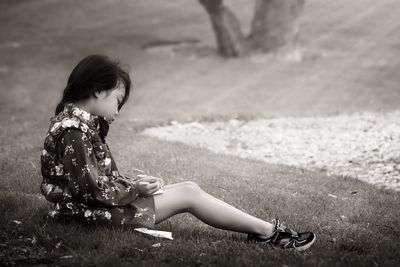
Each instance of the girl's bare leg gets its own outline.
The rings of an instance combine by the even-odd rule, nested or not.
[[[250,215],[212,196],[205,192],[194,182],[184,182],[165,186],[164,189],[165,193],[154,196],[156,219],[157,224],[174,215],[180,213],[189,212],[202,221],[207,224],[217,228],[244,233],[253,233],[267,235],[271,235],[273,230],[273,225],[267,222]]]

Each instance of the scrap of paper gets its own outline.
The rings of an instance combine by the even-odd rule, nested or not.
[[[172,232],[165,231],[153,230],[145,228],[136,228],[133,230],[135,230],[142,233],[150,235],[156,237],[166,238],[172,240],[173,240],[172,236]]]

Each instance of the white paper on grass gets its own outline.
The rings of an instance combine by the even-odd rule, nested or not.
[[[133,230],[135,230],[142,233],[150,235],[156,237],[166,238],[172,240],[173,240],[172,236],[172,232],[165,231],[153,230],[145,228],[136,228]]]

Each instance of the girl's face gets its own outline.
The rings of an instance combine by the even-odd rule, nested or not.
[[[95,104],[92,113],[100,117],[104,117],[109,124],[112,123],[118,114],[118,108],[119,104],[123,101],[125,94],[125,88],[123,83],[118,83],[116,88],[109,91],[101,91],[96,93]]]

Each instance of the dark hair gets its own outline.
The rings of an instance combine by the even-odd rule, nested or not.
[[[82,59],[75,67],[72,71],[69,77],[60,102],[57,106],[55,111],[55,115],[61,112],[66,104],[78,100],[86,99],[93,95],[97,91],[107,91],[116,87],[119,82],[123,82],[125,89],[125,96],[118,108],[120,110],[129,97],[131,82],[128,72],[127,72],[121,68],[118,62],[112,61],[106,56],[102,55],[91,55]]]

